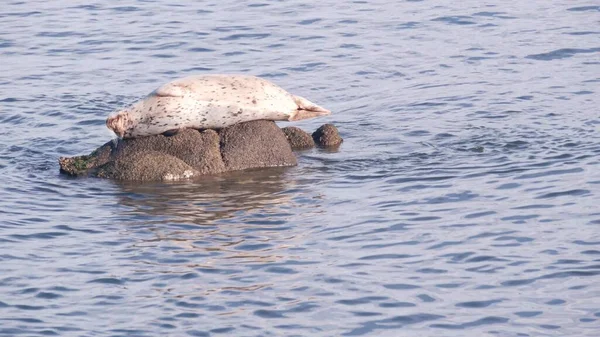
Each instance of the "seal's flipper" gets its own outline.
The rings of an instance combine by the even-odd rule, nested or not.
[[[288,121],[294,121],[312,118],[331,114],[331,111],[317,105],[302,97],[293,95],[294,100],[298,106],[297,111],[293,112],[288,119]]]
[[[166,137],[170,137],[174,136],[180,132],[182,130],[180,129],[171,129],[173,130],[168,130],[162,133],[162,135]]]

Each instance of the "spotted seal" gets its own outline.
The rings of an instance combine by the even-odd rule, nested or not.
[[[191,76],[174,80],[161,86],[145,97],[122,110],[111,113],[106,120],[106,126],[121,138],[133,138],[160,134],[185,128],[204,129],[218,129],[242,122],[260,119],[278,121],[296,121],[330,114],[330,111],[317,105],[302,97],[293,95],[280,87],[262,78],[246,75],[215,74]]]

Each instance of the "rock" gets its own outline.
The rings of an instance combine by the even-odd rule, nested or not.
[[[344,141],[339,134],[338,129],[332,124],[324,124],[315,131],[312,135],[312,137],[316,144],[322,147],[335,147],[340,145]]]
[[[200,131],[193,129],[183,129],[171,136],[157,135],[146,137],[127,139],[121,140],[113,152],[113,160],[128,160],[131,155],[137,153],[152,151],[163,153],[178,158],[202,174],[211,174],[223,172],[226,170],[220,151],[220,138],[217,132],[210,130]]]
[[[186,129],[181,130],[170,136],[164,135],[156,135],[145,137],[109,141],[90,154],[86,155],[59,159],[60,173],[72,176],[90,176],[118,180],[157,181],[191,179],[204,175],[257,168],[293,166],[297,165],[297,160],[291,148],[300,149],[313,147],[314,143],[310,135],[298,128],[292,127],[281,129],[272,121],[257,120],[236,124],[218,131]],[[313,134],[313,138],[322,144],[338,144],[342,141],[333,125],[328,124],[323,126]]]
[[[221,154],[227,170],[231,171],[262,167],[291,166],[297,165],[297,159],[293,153],[290,145],[287,141],[285,135],[277,125],[273,121],[260,120],[236,124],[223,129],[219,132],[221,139]]]
[[[155,151],[146,151],[138,153],[132,153],[127,157],[120,157],[101,166],[93,173],[93,176],[118,180],[164,181],[172,181],[189,179],[202,174],[196,170],[182,160],[178,158],[168,154]]]
[[[282,129],[289,143],[293,150],[300,150],[309,149],[315,147],[315,144],[312,137],[307,133],[301,129],[297,127],[284,127]]]

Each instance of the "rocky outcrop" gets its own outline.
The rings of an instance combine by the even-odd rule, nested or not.
[[[251,168],[284,166],[293,166],[297,165],[297,160],[284,134],[281,130],[274,122],[270,121],[259,120],[250,122],[236,124],[221,130],[220,133],[221,154],[227,170],[228,171],[242,170]]]
[[[337,146],[342,142],[336,128],[330,123],[319,128],[312,136],[298,128],[292,127],[281,129],[272,121],[257,120],[238,124],[217,131],[185,129],[171,135],[157,135],[138,138],[109,141],[89,155],[73,157],[63,157],[59,159],[60,173],[72,176],[87,176],[120,180],[158,181],[192,179],[203,175],[257,168],[293,166],[297,165],[297,160],[291,149],[307,149],[315,146],[315,142],[320,146]],[[315,138],[315,134],[327,126],[321,137]]]
[[[286,127],[282,129],[289,143],[293,150],[302,150],[309,149],[315,147],[315,143],[310,135],[301,129],[297,127]]]
[[[343,141],[341,137],[337,128],[332,124],[324,124],[315,131],[312,135],[313,140],[321,147],[335,147],[340,146]]]

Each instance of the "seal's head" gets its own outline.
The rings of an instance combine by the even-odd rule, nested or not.
[[[126,111],[121,111],[112,114],[107,118],[106,123],[107,127],[115,133],[118,137],[123,138],[127,133],[128,129],[130,129],[132,124],[129,115]]]

